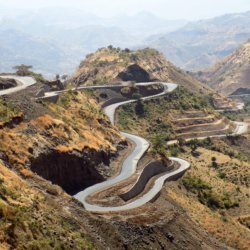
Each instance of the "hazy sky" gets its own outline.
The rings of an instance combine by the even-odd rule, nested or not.
[[[159,16],[169,19],[203,19],[227,13],[238,12],[244,12],[250,10],[250,0],[0,0],[0,8],[5,6],[13,8],[37,8],[49,6],[71,6],[77,9],[81,8],[88,12],[107,17],[111,16],[115,16],[122,13],[129,14],[134,14],[138,12],[145,11],[151,12]]]

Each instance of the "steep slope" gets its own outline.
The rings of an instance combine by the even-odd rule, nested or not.
[[[175,82],[189,89],[194,92],[199,93],[208,94],[213,92],[211,89],[197,81],[190,75],[181,70],[165,59],[163,55],[156,50],[148,48],[136,51],[131,51],[127,49],[123,50],[111,47],[99,49],[96,53],[88,55],[84,61],[82,62],[72,78],[72,80],[78,83],[86,85],[114,83],[124,81],[146,82],[153,81]]]
[[[201,70],[213,64],[218,60],[232,53],[233,51],[250,37],[250,12],[242,13],[229,14],[206,20],[203,20],[189,23],[185,26],[173,32],[150,37],[144,42],[143,46],[147,45],[156,49],[164,53],[167,58],[177,65],[187,70],[196,71]]]
[[[98,237],[89,225],[90,216],[84,210],[68,193],[73,193],[87,186],[100,181],[117,171],[117,166],[111,163],[118,155],[118,151],[124,147],[118,144],[123,141],[117,130],[111,126],[97,104],[94,96],[90,93],[68,93],[61,97],[57,103],[43,103],[34,101],[34,96],[41,85],[37,84],[24,91],[0,98],[0,190],[0,249],[92,249],[99,248]],[[62,186],[63,190],[55,184]]]
[[[249,89],[250,87],[250,40],[232,54],[216,64],[205,71],[199,74],[201,81],[205,82],[212,88],[217,90],[222,93],[227,95],[231,94],[236,91],[240,88],[244,88]]]
[[[13,171],[9,169],[9,166],[0,159],[0,249],[6,250],[11,249],[95,249],[92,238],[90,239],[84,225],[79,222],[70,215],[70,208],[74,203],[70,197],[63,193],[61,189],[48,183],[37,177],[30,181],[23,179]],[[58,206],[59,203],[64,204],[63,206]],[[78,231],[80,227],[81,232]]]
[[[224,245],[198,228],[173,202],[160,199],[157,203],[150,203],[141,209],[123,213],[99,215],[87,213],[82,206],[55,184],[59,184],[69,193],[73,193],[79,188],[83,188],[101,180],[118,172],[118,165],[115,160],[119,157],[119,163],[127,152],[120,151],[124,148],[124,143],[116,128],[111,125],[101,111],[92,92],[70,92],[61,96],[56,103],[34,102],[34,95],[37,91],[37,85],[28,89],[2,99],[0,105],[0,121],[10,120],[22,111],[22,118],[15,123],[4,124],[0,132],[0,249],[7,249],[132,249],[180,249],[184,248],[197,249],[202,241],[205,248],[216,249],[224,249]],[[33,173],[37,172],[40,176]],[[11,114],[10,118],[7,114]]]
[[[197,226],[201,232],[203,230],[212,234],[226,244],[234,249],[247,249],[250,242],[249,226],[248,222],[250,213],[249,206],[249,196],[250,192],[249,185],[249,146],[250,142],[249,137],[249,133],[244,136],[229,136],[225,139],[213,139],[209,138],[203,141],[193,140],[186,142],[182,139],[193,138],[203,136],[210,136],[230,133],[229,121],[219,114],[214,112],[209,104],[204,98],[200,98],[180,88],[173,93],[164,98],[154,100],[140,101],[134,104],[130,104],[120,107],[118,111],[117,117],[119,128],[133,134],[138,134],[148,139],[151,143],[151,149],[153,154],[159,153],[163,155],[170,155],[190,160],[192,166],[185,175],[181,179],[176,182],[167,182],[166,187],[161,192],[160,198],[156,202],[160,207],[164,204],[163,200],[174,202],[183,209],[188,216]],[[169,145],[169,140],[177,138],[178,136],[179,144]],[[203,249],[201,246],[197,249]]]

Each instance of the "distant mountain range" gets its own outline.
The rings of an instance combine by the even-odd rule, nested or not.
[[[13,65],[24,63],[33,65],[35,69],[46,75],[61,73],[69,73],[78,65],[80,60],[87,54],[96,50],[101,47],[105,47],[111,44],[115,46],[126,47],[131,47],[137,44],[143,43],[144,39],[149,35],[161,32],[168,32],[180,27],[187,23],[185,20],[169,21],[158,18],[149,13],[142,12],[134,16],[121,16],[111,19],[103,19],[92,14],[86,13],[81,10],[75,10],[60,8],[49,8],[39,10],[35,12],[20,10],[12,12],[9,9],[0,11],[0,54],[1,58],[0,71],[9,71]],[[17,13],[16,17],[13,13]]]
[[[22,63],[33,65],[35,70],[51,77],[57,73],[66,74],[72,73],[73,69],[77,66],[83,57],[101,47],[106,47],[111,44],[117,47],[137,49],[138,48],[151,47],[163,52],[168,59],[183,69],[190,71],[197,71],[209,66],[221,58],[228,55],[232,52],[241,44],[250,38],[250,12],[239,14],[231,14],[207,20],[189,23],[185,20],[180,20],[170,21],[159,18],[149,13],[143,12],[133,16],[120,16],[110,19],[104,19],[80,10],[75,10],[60,8],[48,8],[35,11],[21,10],[0,9],[0,54],[1,58],[0,67],[0,71],[10,71],[14,65]]]
[[[219,91],[226,95],[235,94],[248,94],[250,90],[250,40],[243,45],[237,50],[233,53],[216,64],[212,66],[203,72],[199,72],[198,76],[200,80],[206,83],[214,89]]]
[[[218,60],[232,53],[235,49],[250,38],[250,12],[235,14],[230,14],[210,19],[189,23],[183,27],[175,31],[169,33],[148,37],[144,43],[163,52],[168,59],[184,69],[189,70],[197,71],[205,68],[216,62]]]

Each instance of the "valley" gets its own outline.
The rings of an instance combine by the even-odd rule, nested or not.
[[[163,55],[152,49],[133,51],[110,47],[101,49],[86,58],[75,72],[64,84],[64,90],[55,90],[48,84],[33,78],[32,74],[22,77],[7,75],[1,80],[15,79],[18,85],[2,91],[0,114],[1,129],[0,134],[0,202],[1,222],[0,247],[4,249],[22,249],[29,239],[28,249],[53,249],[57,248],[78,249],[246,249],[250,242],[248,225],[249,213],[249,159],[248,154],[249,136],[247,119],[242,120],[237,117],[244,114],[246,109],[238,108],[238,101],[232,101],[197,80],[190,74],[181,70],[165,59]],[[215,100],[223,101],[223,105],[216,105]],[[215,111],[224,105],[225,109],[221,112]],[[231,120],[230,116],[236,115],[235,119]]]

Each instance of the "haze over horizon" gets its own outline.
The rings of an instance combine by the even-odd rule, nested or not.
[[[0,0],[0,53],[2,60],[0,64],[0,71],[4,72],[11,71],[14,65],[23,63],[33,66],[36,71],[50,77],[60,72],[71,74],[88,53],[94,53],[97,49],[111,45],[122,48],[128,48],[134,50],[147,47],[156,49],[164,54],[166,58],[176,65],[186,70],[195,71],[206,68],[225,56],[230,54],[250,37],[250,0],[230,0],[226,1],[208,0],[199,1],[195,0],[186,1],[182,0],[136,0],[129,0],[125,1],[117,0],[94,0],[90,1],[82,0],[63,0],[59,3],[55,0],[48,1],[40,0],[33,1],[29,0]]]
[[[27,0],[10,0],[7,2],[4,0],[0,0],[0,2],[2,9],[7,8],[11,8],[15,13],[15,9],[29,9],[33,10],[46,7],[66,7],[78,10],[81,9],[87,12],[92,13],[101,17],[107,17],[105,18],[115,17],[121,15],[133,15],[142,12],[149,12],[161,18],[172,20],[180,19],[195,20],[210,18],[221,15],[231,13],[244,12],[250,10],[250,0],[223,0],[219,1],[215,0],[192,0],[188,1],[182,0],[136,0],[138,1],[130,0],[125,1],[117,0],[94,0],[90,1],[82,0],[61,0],[59,5],[57,0],[46,1],[40,0],[35,1]]]

